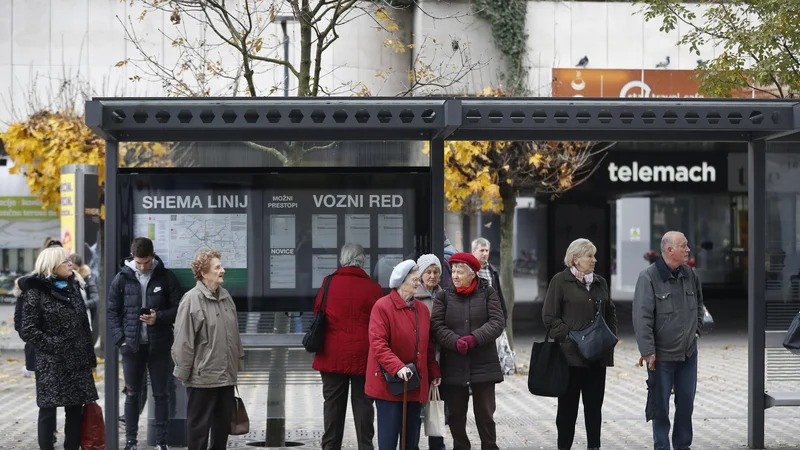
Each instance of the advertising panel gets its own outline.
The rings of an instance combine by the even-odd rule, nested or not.
[[[76,214],[76,205],[77,201],[76,194],[76,173],[61,173],[60,178],[60,194],[61,198],[60,211],[60,221],[61,227],[60,240],[64,248],[68,250],[70,254],[75,252]]]

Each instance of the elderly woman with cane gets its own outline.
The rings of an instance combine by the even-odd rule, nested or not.
[[[402,450],[414,450],[418,448],[421,422],[420,417],[422,406],[428,399],[429,385],[438,386],[440,382],[439,366],[435,359],[434,347],[430,334],[430,312],[422,302],[417,302],[414,297],[420,283],[420,272],[414,260],[406,260],[397,265],[391,273],[389,285],[392,291],[377,301],[371,312],[369,328],[369,338],[370,346],[367,363],[366,394],[376,400],[379,450],[395,450],[400,437]]]

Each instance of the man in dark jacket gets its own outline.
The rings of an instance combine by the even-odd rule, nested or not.
[[[661,242],[661,258],[640,273],[636,286],[633,304],[633,324],[638,347],[643,360],[648,364],[648,376],[655,381],[656,409],[653,420],[654,449],[670,449],[669,432],[670,428],[669,405],[671,390],[674,385],[675,403],[676,407],[672,437],[672,447],[677,450],[690,449],[692,441],[692,414],[697,382],[697,339],[703,323],[703,304],[702,293],[698,290],[693,271],[686,263],[690,251],[686,237],[680,232],[670,231],[663,236]]]
[[[487,239],[481,237],[474,240],[471,244],[472,255],[476,257],[482,266],[477,275],[488,283],[496,291],[502,306],[504,318],[507,318],[507,310],[500,282],[499,272],[488,262],[491,244]]]
[[[107,298],[108,327],[113,338],[113,344],[117,345],[122,356],[126,398],[125,405],[126,450],[136,450],[139,413],[139,397],[145,371],[149,371],[155,404],[156,450],[167,450],[168,402],[167,386],[171,359],[170,350],[174,339],[173,326],[182,293],[177,279],[173,273],[166,269],[162,261],[155,255],[153,243],[149,238],[135,238],[131,246],[131,256],[121,262],[121,269],[112,282]]]

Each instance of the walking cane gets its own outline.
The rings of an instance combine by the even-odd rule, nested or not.
[[[406,450],[406,436],[407,414],[407,380],[404,380],[403,405],[401,436],[401,450]]]

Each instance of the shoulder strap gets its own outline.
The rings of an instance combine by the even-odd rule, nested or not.
[[[332,277],[335,275],[331,274],[326,279],[324,287],[321,302],[320,309],[323,313],[326,310],[327,296]]]

